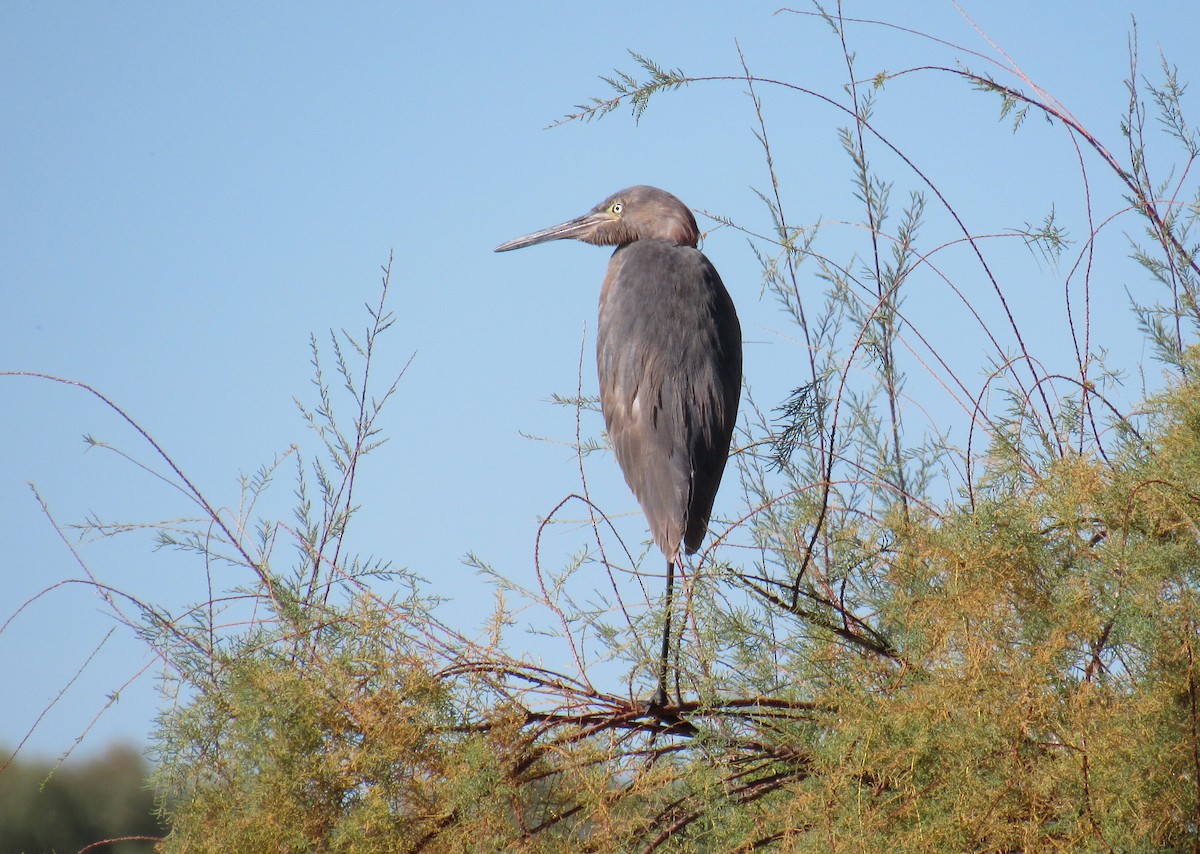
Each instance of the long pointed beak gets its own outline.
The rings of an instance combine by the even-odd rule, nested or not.
[[[589,233],[597,226],[610,220],[606,213],[592,211],[566,222],[510,240],[496,247],[494,252],[504,252],[554,240],[576,238],[581,238]]]

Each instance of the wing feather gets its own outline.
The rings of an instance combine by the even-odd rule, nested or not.
[[[688,554],[697,550],[703,539],[725,466],[737,413],[741,381],[741,331],[734,306],[715,269],[699,250],[662,241],[644,239],[616,249],[601,292],[598,353],[601,401],[610,440],[627,482],[640,503],[658,547],[673,561],[682,543]]]

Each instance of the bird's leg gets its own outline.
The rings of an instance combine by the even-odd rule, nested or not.
[[[661,707],[667,705],[667,678],[669,662],[672,610],[672,600],[674,576],[674,560],[668,560],[667,568],[664,624],[660,663],[658,687],[651,702],[652,706]]]

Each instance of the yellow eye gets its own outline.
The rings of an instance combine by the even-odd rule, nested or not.
[[[623,203],[619,201],[613,203],[610,207],[610,212],[616,215],[620,215],[623,211]]]

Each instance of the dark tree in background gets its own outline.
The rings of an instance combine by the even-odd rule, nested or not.
[[[0,773],[0,852],[76,852],[99,840],[141,836],[145,840],[128,840],[107,845],[101,850],[123,854],[153,851],[153,841],[163,835],[166,827],[157,819],[153,788],[147,784],[149,765],[136,748],[115,745],[96,757],[57,767],[51,761],[35,761],[18,757]]]

